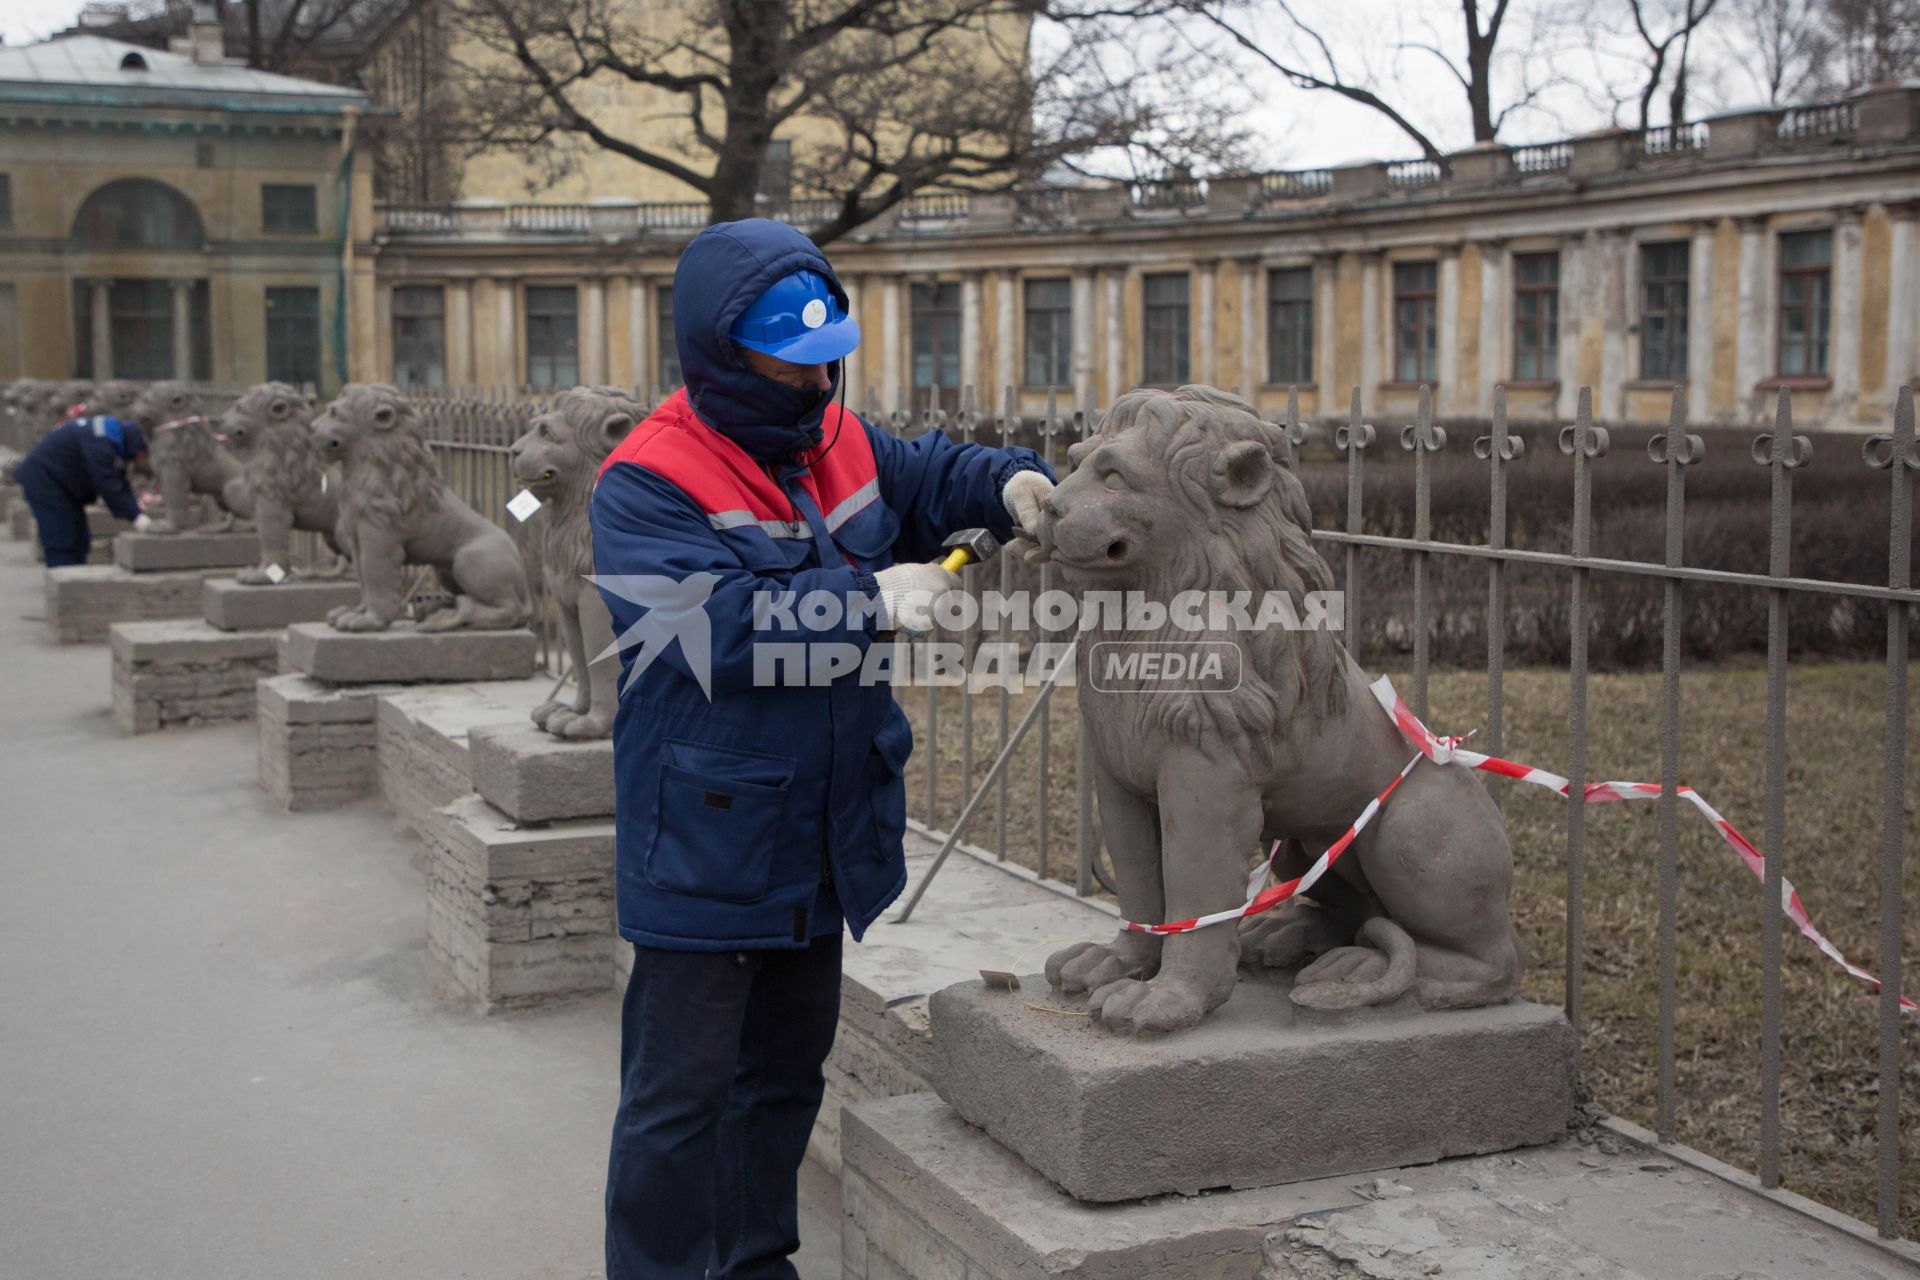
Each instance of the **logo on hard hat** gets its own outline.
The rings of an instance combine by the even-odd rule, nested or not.
[[[828,315],[826,303],[818,298],[807,302],[802,313],[802,320],[808,329],[817,329],[825,323]]]

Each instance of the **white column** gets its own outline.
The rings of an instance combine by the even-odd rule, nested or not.
[[[1628,379],[1626,294],[1628,273],[1628,240],[1623,232],[1610,231],[1597,236],[1601,287],[1598,291],[1599,319],[1602,326],[1602,359],[1596,398],[1597,413],[1604,418],[1618,421],[1625,416],[1625,383]]]
[[[1076,269],[1072,274],[1071,293],[1072,345],[1071,366],[1074,406],[1084,403],[1092,392],[1094,369],[1093,331],[1094,325],[1093,272],[1089,269]]]
[[[1004,407],[1007,388],[1019,385],[1024,379],[1020,353],[1017,349],[1016,306],[1016,292],[1019,287],[1013,270],[996,271],[995,384],[981,406],[998,414]]]
[[[515,317],[518,300],[516,282],[511,279],[500,279],[495,281],[496,309],[495,331],[496,355],[496,368],[503,383],[510,386],[521,382],[519,356],[515,342]]]
[[[961,285],[961,328],[960,373],[962,388],[973,388],[976,408],[982,407],[986,401],[985,390],[981,385],[981,372],[983,364],[981,359],[983,290],[981,272],[971,271],[963,274]]]
[[[649,307],[650,293],[648,282],[644,276],[636,274],[629,277],[627,290],[628,306],[628,369],[633,393],[643,399],[651,394],[654,381],[649,368],[651,319]]]
[[[1125,291],[1126,273],[1124,268],[1108,271],[1105,278],[1106,402],[1108,407],[1124,393],[1128,386],[1125,344]]]
[[[1438,296],[1435,303],[1437,327],[1436,377],[1438,385],[1434,397],[1434,410],[1437,415],[1452,413],[1456,405],[1466,402],[1459,387],[1459,259],[1457,246],[1449,245],[1442,248],[1438,268]]]
[[[452,281],[445,288],[445,378],[450,385],[462,386],[474,383],[472,295],[470,281]]]
[[[867,407],[867,388],[862,385],[867,338],[863,331],[863,343],[844,359],[842,375],[845,403],[863,408]],[[861,277],[854,274],[841,277],[841,283],[848,296],[848,313],[858,324],[863,293]]]
[[[1491,416],[1496,385],[1505,380],[1503,334],[1505,330],[1506,298],[1505,272],[1506,250],[1503,241],[1489,240],[1480,243],[1480,313],[1478,319],[1479,359],[1474,401],[1480,414]]]
[[[582,323],[581,346],[578,372],[583,384],[600,385],[606,381],[606,281],[597,277],[582,281]]]
[[[110,281],[97,280],[91,283],[91,310],[90,325],[93,354],[92,363],[92,377],[97,382],[113,377],[112,353],[111,348]]]
[[[1331,417],[1345,411],[1350,389],[1335,386],[1336,312],[1338,257],[1330,255],[1317,260],[1315,265],[1314,352],[1318,413],[1323,417]]]
[[[1580,386],[1579,350],[1587,318],[1584,300],[1592,285],[1594,255],[1586,237],[1570,237],[1562,247],[1560,269],[1560,297],[1571,305],[1561,306],[1558,344],[1556,416],[1569,419],[1576,413]],[[1502,287],[1503,313],[1511,293],[1511,283]],[[1510,326],[1503,326],[1503,336],[1510,331]]]
[[[1198,321],[1192,328],[1194,343],[1190,361],[1190,378],[1195,383],[1211,385],[1217,380],[1216,363],[1217,345],[1216,322],[1216,301],[1217,261],[1205,260],[1196,264],[1193,274],[1195,282],[1194,301]]]
[[[191,290],[192,282],[188,280],[173,280],[171,284],[172,357],[172,376],[176,379],[190,379],[192,375]]]
[[[1258,348],[1261,330],[1260,279],[1260,262],[1252,258],[1240,260],[1240,332],[1239,337],[1240,393],[1249,400],[1257,403],[1259,388],[1266,380],[1265,362]]]
[[[1891,278],[1888,299],[1886,377],[1880,404],[1873,406],[1876,414],[1888,414],[1899,386],[1920,376],[1920,298],[1920,206],[1908,205],[1891,208],[1890,263]]]
[[[1740,222],[1737,345],[1736,349],[1734,418],[1743,423],[1751,416],[1756,384],[1765,376],[1770,361],[1766,349],[1771,291],[1767,285],[1764,219],[1752,218]]]
[[[1363,254],[1361,276],[1362,306],[1362,346],[1360,371],[1362,413],[1372,412],[1378,404],[1383,354],[1382,299],[1383,260],[1381,254],[1376,251]]]
[[[1695,226],[1691,242],[1689,276],[1687,353],[1688,412],[1690,422],[1705,423],[1712,419],[1712,387],[1714,372],[1713,311],[1713,288],[1715,225],[1709,221]]]
[[[882,407],[890,413],[898,406],[904,385],[903,374],[908,357],[908,336],[904,330],[903,279],[896,274],[885,278],[883,286],[883,341],[881,345],[881,381]]]
[[[395,285],[383,282],[376,285],[374,325],[376,353],[372,364],[381,379],[390,382],[397,378],[394,356],[392,326]]]
[[[1834,234],[1833,280],[1829,366],[1831,381],[1829,424],[1836,426],[1850,425],[1857,415],[1861,388],[1862,209],[1853,207],[1842,210]]]

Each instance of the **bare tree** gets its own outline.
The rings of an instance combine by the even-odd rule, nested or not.
[[[1716,8],[1717,0],[1683,0],[1677,9],[1662,5],[1659,0],[1627,0],[1634,30],[1647,49],[1646,78],[1638,98],[1639,116],[1638,127],[1643,131],[1652,127],[1652,105],[1668,75],[1669,59],[1673,65],[1668,97],[1668,123],[1675,126],[1685,123],[1689,64],[1693,36]]]
[[[1009,186],[1064,160],[1158,136],[1184,138],[1188,150],[1209,148],[1198,120],[1184,127],[1179,108],[1136,61],[1117,71],[1096,15],[1076,24],[1044,59],[1029,53],[1029,24],[1047,11],[1023,0],[714,0],[644,13],[615,0],[463,0],[455,20],[482,52],[463,67],[472,148],[509,147],[537,161],[566,164],[559,140],[602,150],[679,181],[705,197],[715,221],[749,216],[764,205],[768,158],[777,138],[792,146],[792,178],[831,206],[809,230],[823,244],[893,208],[919,191]],[[657,104],[656,129],[638,127],[616,106],[638,97]]]
[[[1843,56],[1849,87],[1860,87],[1877,82],[1905,79],[1920,73],[1920,0],[1825,0],[1825,16],[1834,41]]]
[[[224,17],[225,39],[229,52],[237,48],[249,67],[280,73],[315,73],[317,64],[341,52],[367,30],[406,7],[405,0],[227,0]]]
[[[1726,64],[1744,70],[1770,106],[1779,107],[1830,91],[1831,38],[1822,18],[1826,0],[1729,0],[1729,27],[1722,55]]]

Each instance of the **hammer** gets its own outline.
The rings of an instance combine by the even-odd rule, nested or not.
[[[983,562],[991,558],[1000,548],[998,540],[985,528],[972,528],[958,531],[950,535],[942,545],[949,552],[940,563],[941,567],[952,574],[971,563]]]

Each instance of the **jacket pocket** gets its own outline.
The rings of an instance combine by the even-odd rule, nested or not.
[[[792,758],[760,755],[698,744],[665,743],[660,771],[655,832],[643,862],[647,881],[661,889],[719,901],[748,903],[760,900],[768,892],[774,856],[795,764]]]
[[[876,736],[868,758],[866,780],[873,821],[873,856],[884,861],[898,850],[906,825],[906,806],[903,774],[912,745],[911,731],[903,715],[895,707]]]
[[[882,502],[877,500],[848,520],[833,536],[837,546],[861,571],[874,572],[893,563],[893,549],[900,533],[901,523],[897,515]]]

